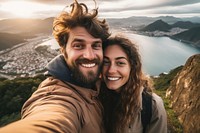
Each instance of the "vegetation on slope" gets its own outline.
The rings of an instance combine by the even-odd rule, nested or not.
[[[22,78],[11,80],[4,79],[0,79],[0,127],[10,123],[19,119],[20,119],[20,112],[22,107],[24,103],[31,95],[37,88],[39,84],[43,81],[45,77],[43,76],[38,76],[40,77],[28,78]],[[182,127],[179,122],[176,116],[176,115],[172,109],[169,105],[169,101],[170,100],[165,97],[166,89],[169,87],[170,83],[176,75],[183,67],[181,66],[173,70],[168,74],[160,74],[158,78],[153,78],[155,90],[155,94],[156,93],[161,96],[164,101],[164,104],[167,111],[168,119],[168,130],[172,133],[182,133]]]
[[[181,66],[176,68],[172,70],[171,70],[169,74],[161,74],[160,73],[159,78],[153,78],[155,90],[155,93],[162,97],[163,101],[164,101],[164,105],[167,112],[168,122],[168,131],[172,133],[183,133],[183,129],[182,126],[178,120],[176,115],[172,108],[170,106],[170,102],[168,98],[166,98],[166,90],[169,88],[170,84],[170,83],[174,78],[177,74],[179,72],[182,70],[183,66]]]
[[[44,81],[44,76],[37,76],[39,77],[29,78],[20,78],[13,80],[9,80],[1,78],[0,81],[0,127],[5,125],[9,123],[19,119],[20,117],[20,112],[22,107],[24,103],[31,95],[36,89],[41,82],[43,79]]]

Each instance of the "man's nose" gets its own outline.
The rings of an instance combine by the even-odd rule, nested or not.
[[[93,49],[92,48],[88,48],[84,51],[83,56],[85,58],[91,60],[95,59],[95,53]]]

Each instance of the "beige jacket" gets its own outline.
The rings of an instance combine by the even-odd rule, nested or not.
[[[152,114],[150,122],[150,124],[148,124],[146,128],[145,133],[167,133],[167,116],[166,111],[164,106],[163,101],[157,94],[153,93],[152,94]],[[104,88],[103,84],[101,89],[100,96],[101,99],[104,106],[105,112],[105,125],[110,127],[105,127],[109,130],[111,125],[109,124],[113,121],[107,119],[109,117],[106,117],[112,115],[112,111],[114,111],[118,109],[115,105],[118,104],[120,96],[120,94],[118,93],[113,93],[113,91],[106,91],[108,90]],[[143,127],[141,115],[142,107],[142,95],[143,89],[141,89],[140,101],[141,103],[141,111],[138,112],[138,114],[134,115],[134,120],[131,124],[126,126],[123,131],[123,133],[143,133]],[[114,110],[111,109],[114,108]]]
[[[152,115],[150,123],[147,127],[146,132],[147,133],[167,133],[167,116],[163,102],[163,100],[157,94],[153,93],[152,94]],[[137,115],[136,116],[135,121],[132,123],[130,127],[128,127],[124,133],[143,133],[143,127],[141,119],[141,112]]]
[[[98,99],[97,101],[98,92],[91,89],[82,88],[78,86],[71,84],[67,82],[65,83],[57,79],[50,77],[41,83],[38,89],[30,98],[24,105],[22,111],[22,119],[0,129],[0,133],[59,133],[100,133],[104,132],[102,120],[102,107]],[[97,90],[100,88],[96,88]]]

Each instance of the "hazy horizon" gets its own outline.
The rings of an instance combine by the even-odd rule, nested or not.
[[[157,0],[120,0],[96,0],[96,6],[94,0],[78,0],[79,3],[85,3],[90,9],[94,9],[95,7],[99,7],[99,17],[106,18],[127,18],[133,16],[145,16],[149,17],[168,16],[173,16],[178,18],[191,17],[200,17],[200,0],[189,0],[191,1],[185,0],[161,0],[163,1]],[[38,18],[43,19],[51,17],[56,17],[67,5],[69,6],[74,0],[59,0],[59,2],[56,0],[1,0],[0,5],[0,20],[4,19],[15,18]]]
[[[139,17],[143,18],[141,17],[151,18],[166,17],[170,17],[179,18],[177,19],[181,18],[179,19],[190,18],[200,18],[200,16],[196,16],[186,17],[181,17],[171,16],[165,15],[167,16],[162,15],[164,16],[135,16],[123,17],[125,18],[138,17],[139,19]],[[51,16],[49,17],[48,17],[44,18],[46,17],[42,18],[28,18],[20,17],[6,18],[0,18],[0,22],[1,20],[5,20],[20,19],[25,19],[23,20],[31,19],[36,20],[37,19],[44,20],[49,18],[53,18],[55,16]],[[107,18],[104,19],[122,19],[124,18],[120,18],[107,17]],[[101,17],[99,18],[103,18],[105,17]]]

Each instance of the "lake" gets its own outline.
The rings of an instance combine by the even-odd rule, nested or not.
[[[187,59],[192,55],[200,53],[200,49],[197,49],[197,48],[185,43],[181,42],[171,39],[168,37],[151,37],[142,35],[134,34],[129,32],[125,34],[131,39],[131,40],[135,42],[138,46],[142,61],[143,65],[143,70],[146,74],[154,76],[156,76],[164,72],[168,73],[170,70],[175,68],[181,65],[184,65]],[[41,44],[44,45],[51,45],[51,49],[55,49],[59,48],[57,42],[53,39],[51,39]]]
[[[144,72],[150,75],[159,75],[160,73],[167,72],[167,74],[170,70],[175,68],[181,65],[184,65],[188,58],[193,55],[196,54],[200,53],[200,49],[197,49],[197,48],[185,43],[174,40],[168,37],[150,37],[136,34],[128,33],[127,36],[129,36],[139,47],[139,51],[141,55],[143,66],[143,68]]]

